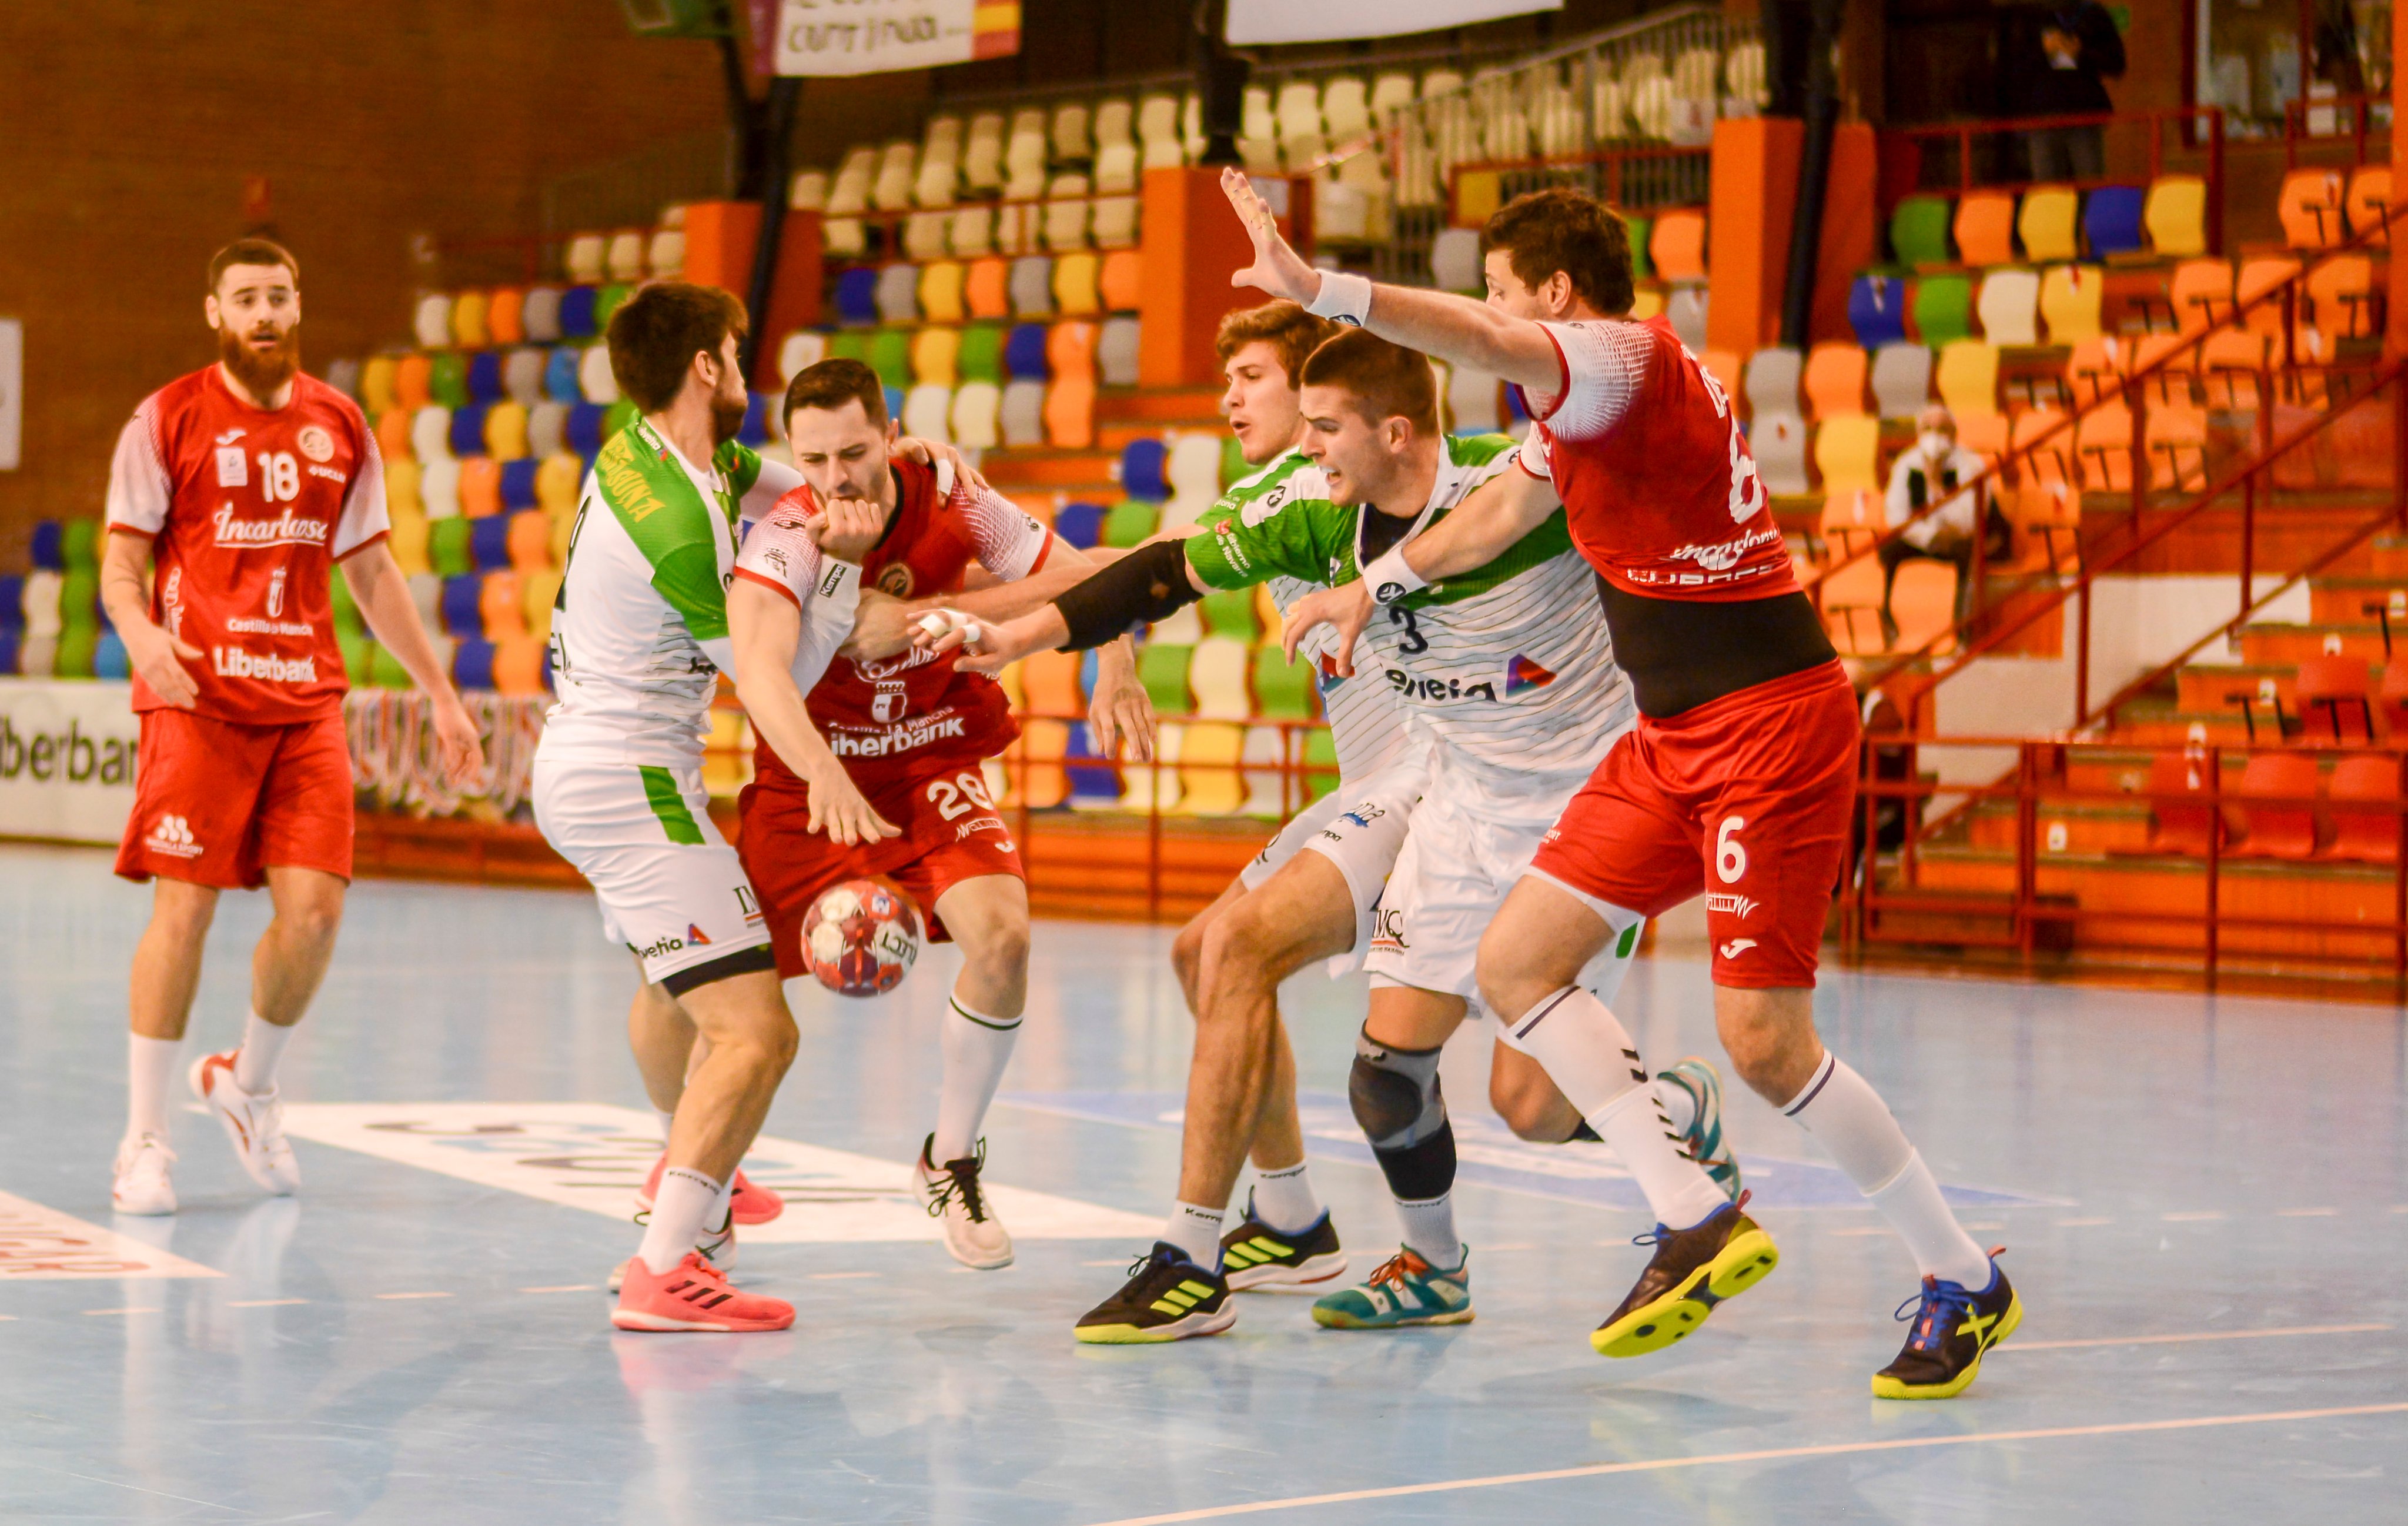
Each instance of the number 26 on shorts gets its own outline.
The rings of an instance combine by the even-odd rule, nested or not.
[[[1747,854],[1738,836],[1746,827],[1745,818],[1738,816],[1727,816],[1723,819],[1716,831],[1714,866],[1717,876],[1724,885],[1736,884],[1745,876],[1748,863]]]

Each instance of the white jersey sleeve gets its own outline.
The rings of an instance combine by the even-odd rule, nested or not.
[[[356,469],[345,494],[330,548],[330,555],[337,562],[391,533],[383,465],[376,436],[363,423],[359,431],[361,449]]]
[[[1555,346],[1563,382],[1550,393],[1523,389],[1533,418],[1547,425],[1549,432],[1564,440],[1599,439],[1621,422],[1641,391],[1653,343],[1638,324],[1611,320],[1541,324]]]
[[[1025,579],[1040,569],[1049,555],[1054,538],[1051,530],[992,489],[975,493],[965,482],[955,487],[948,510],[962,516],[970,535],[973,553],[982,566],[1002,582]]]
[[[173,497],[173,484],[159,450],[155,433],[156,398],[146,398],[122,430],[114,453],[106,500],[106,521],[109,525],[155,537],[164,527]]]
[[[751,529],[737,558],[734,575],[773,589],[794,603],[802,615],[802,630],[793,669],[798,687],[808,694],[851,633],[858,605],[860,568],[825,556],[809,532],[810,511],[790,503],[783,503]]]
[[[739,519],[750,522],[766,518],[787,495],[804,484],[805,479],[797,468],[766,455],[758,456],[757,477],[739,500]]]

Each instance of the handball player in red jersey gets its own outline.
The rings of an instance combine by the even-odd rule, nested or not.
[[[1721,387],[1661,319],[1629,323],[1633,270],[1626,225],[1601,202],[1565,188],[1528,194],[1498,211],[1483,235],[1486,303],[1312,268],[1289,248],[1244,176],[1225,171],[1224,187],[1254,243],[1255,262],[1232,278],[1453,364],[1498,376],[1521,389],[1534,425],[1520,465],[1438,525],[1290,613],[1289,641],[1321,622],[1337,626],[1344,653],[1375,607],[1484,563],[1562,506],[1575,544],[1596,570],[1615,658],[1631,679],[1641,716],[1565,811],[1482,939],[1477,975],[1483,997],[1630,1169],[1657,1216],[1651,1264],[1591,1340],[1602,1355],[1634,1357],[1670,1346],[1778,1262],[1772,1240],[1659,1130],[1636,1123],[1656,1106],[1628,1031],[1575,977],[1608,938],[1607,905],[1656,915],[1705,892],[1719,1038],[1743,1080],[1814,1136],[1905,1242],[1923,1279],[1904,1349],[1870,1384],[1878,1398],[1951,1398],[1976,1377],[1983,1354],[2018,1325],[2022,1308],[1996,1261],[1964,1233],[1922,1159],[1869,1083],[1822,1046],[1812,1010],[1818,949],[1849,836],[1859,733],[1855,698],[1812,603],[1799,588],[1739,421]],[[1605,1033],[1631,1062],[1584,1073],[1572,1033]]]
[[[222,889],[268,887],[275,914],[254,952],[251,1010],[238,1048],[203,1056],[191,1070],[192,1088],[225,1129],[250,1175],[271,1193],[292,1194],[300,1176],[283,1129],[275,1073],[282,1049],[325,974],[351,870],[353,789],[344,721],[345,669],[333,625],[329,577],[339,569],[370,628],[430,698],[441,760],[465,784],[483,772],[478,729],[450,685],[388,545],[383,473],[374,436],[354,401],[299,369],[297,262],[277,243],[245,238],[211,259],[204,313],[217,334],[220,360],[145,397],[119,439],[110,473],[101,599],[128,653],[140,727],[136,800],[115,866],[121,876],[154,882],[152,912],[131,968],[130,1122],[116,1162],[112,1202],[120,1213],[173,1214],[168,1095],[200,972],[203,945]]]

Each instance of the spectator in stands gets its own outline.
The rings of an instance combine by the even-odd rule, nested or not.
[[[2044,117],[2112,112],[2114,106],[2103,81],[2123,77],[2127,62],[2119,32],[2111,14],[2094,0],[2062,0],[2045,9],[2034,25],[2016,28],[2005,57],[2007,107],[2014,117]],[[2040,128],[2024,134],[2032,179],[2039,180],[2093,180],[2105,176],[2102,125]]]
[[[1885,494],[1886,523],[1892,527],[1907,525],[1900,537],[1883,545],[1877,554],[1884,569],[1885,587],[1905,559],[1924,557],[1952,562],[1958,569],[1958,610],[1967,609],[1977,520],[1976,494],[1972,489],[1958,490],[1986,468],[1983,457],[1957,445],[1953,417],[1946,407],[1935,403],[1926,408],[1917,419],[1917,439],[1893,464]],[[1985,551],[1994,560],[2009,554],[2006,520],[1994,508],[1987,517],[1992,544]],[[1935,511],[1910,524],[1911,516],[1937,497],[1942,500]]]

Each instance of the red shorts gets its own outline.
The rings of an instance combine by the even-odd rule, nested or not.
[[[767,918],[781,978],[804,972],[799,932],[806,911],[821,892],[848,879],[884,876],[908,892],[922,910],[930,941],[951,941],[934,909],[937,899],[962,881],[999,873],[1025,880],[1016,843],[993,803],[979,764],[924,768],[872,785],[854,777],[871,806],[902,835],[849,849],[809,828],[808,799],[800,785],[765,775],[745,788],[739,799],[739,856]]]
[[[1662,722],[1644,717],[1619,741],[1548,833],[1530,868],[1577,893],[1655,917],[1705,890],[1713,981],[1735,988],[1812,987],[1828,909],[1845,855],[1856,781],[1859,726],[1856,698],[1837,662],[1743,689]]]
[[[352,877],[353,782],[344,720],[339,713],[311,721],[267,727],[223,721],[168,707],[141,713],[136,799],[115,865],[117,874],[140,882],[155,875],[222,888],[257,888],[267,867],[296,867]]]

